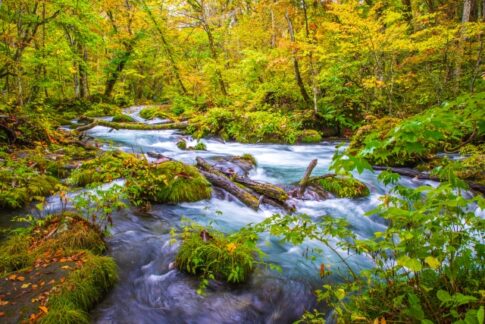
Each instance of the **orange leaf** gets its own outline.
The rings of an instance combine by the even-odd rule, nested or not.
[[[320,277],[324,277],[325,275],[325,265],[322,263],[320,266]]]
[[[0,312],[0,317],[1,317],[5,316],[5,312]]]
[[[22,282],[23,280],[24,282],[25,278],[26,277],[21,276],[17,277],[17,280]]]
[[[46,314],[48,313],[48,308],[44,306],[39,306],[39,309]]]
[[[15,280],[17,277],[17,275],[13,274],[9,276],[8,279],[11,280]]]

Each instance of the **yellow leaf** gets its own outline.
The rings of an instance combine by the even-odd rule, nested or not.
[[[226,247],[229,253],[232,254],[235,250],[237,247],[235,243],[228,243]]]
[[[44,306],[39,306],[39,309],[46,314],[48,314],[48,308]]]
[[[26,284],[22,284],[21,287],[23,289],[29,288],[28,287],[32,284],[30,283],[24,283]]]
[[[425,258],[425,262],[433,269],[437,269],[440,265],[440,262],[435,258],[431,256],[429,256]]]

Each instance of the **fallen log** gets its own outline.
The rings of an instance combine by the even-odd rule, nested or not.
[[[224,189],[238,198],[242,202],[249,207],[258,211],[260,202],[258,197],[255,196],[243,189],[238,186],[225,176],[217,172],[215,173],[209,171],[201,170],[200,171],[205,177],[209,182],[215,186],[220,187]]]
[[[390,171],[401,175],[418,179],[425,180],[440,181],[439,177],[435,176],[409,168],[395,167],[377,166],[373,166],[374,171]],[[477,183],[471,182],[473,181],[463,180],[469,185],[470,189],[485,195],[485,186]]]
[[[225,180],[225,182],[218,181],[218,183],[213,182],[208,178],[211,183],[226,190],[231,193],[249,206],[254,205],[256,200],[258,201],[258,207],[262,203],[283,209],[289,212],[295,212],[295,207],[287,203],[288,195],[285,190],[275,185],[266,183],[261,183],[236,174],[221,170],[213,166],[201,157],[196,158],[198,168],[207,173],[215,175]],[[250,204],[247,203],[243,200],[247,200],[247,193],[253,198],[249,198]],[[242,191],[234,193],[233,186]]]
[[[233,173],[227,172],[222,172],[232,180],[249,188],[260,194],[272,199],[276,200],[280,202],[285,202],[289,198],[287,192],[283,189],[273,184],[262,182],[255,181],[248,178]]]
[[[121,129],[138,130],[158,130],[179,129],[183,129],[187,128],[188,124],[187,122],[181,122],[161,124],[153,124],[135,123],[117,122],[113,122],[99,119],[95,119],[90,117],[83,117],[82,120],[90,123],[76,128],[76,131],[80,132],[88,130],[96,126],[102,126],[117,130]]]
[[[304,176],[300,182],[299,184],[300,188],[298,192],[298,196],[301,197],[304,195],[307,185],[308,187],[310,177],[313,170],[316,166],[319,160],[315,159],[311,161],[306,170]]]

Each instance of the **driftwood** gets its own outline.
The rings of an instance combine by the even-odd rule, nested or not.
[[[424,180],[441,181],[438,177],[409,168],[395,167],[377,166],[373,166],[373,169],[377,171],[390,171],[402,175],[418,179]],[[471,189],[475,191],[482,193],[480,194],[485,194],[485,186],[480,184],[465,180]]]
[[[308,187],[310,177],[313,170],[316,166],[319,160],[315,159],[311,161],[306,170],[304,176],[300,182],[299,185],[300,187],[298,192],[298,196],[301,197],[304,195],[307,185]]]

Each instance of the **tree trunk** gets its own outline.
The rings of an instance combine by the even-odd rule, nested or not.
[[[301,75],[299,67],[299,63],[297,58],[296,55],[296,50],[292,48],[292,57],[294,69],[295,77],[297,83],[300,90],[302,96],[304,100],[307,104],[311,102],[311,100],[305,88]],[[290,37],[291,43],[293,44],[295,43],[295,39],[293,27],[291,20],[287,11],[285,15],[288,25],[288,29]]]
[[[81,98],[85,98],[89,96],[88,74],[87,68],[88,60],[88,53],[84,45],[80,45],[79,48],[79,53],[80,53],[82,57],[82,61],[79,65],[80,87],[80,96]]]
[[[180,76],[180,72],[178,67],[175,61],[174,56],[170,47],[160,26],[156,20],[152,12],[146,4],[145,1],[142,1],[144,7],[156,29],[160,36],[163,46],[171,64],[172,69],[175,77],[183,94],[188,94],[185,85],[184,85]]]
[[[111,97],[112,92],[117,82],[119,77],[130,57],[133,51],[133,47],[130,43],[126,45],[126,50],[119,55],[115,57],[112,62],[117,62],[112,70],[108,72],[108,76],[106,81],[105,88],[104,96],[108,98]]]
[[[466,0],[464,1],[462,19],[462,23],[465,23],[470,22],[470,19],[472,7],[472,0]]]

